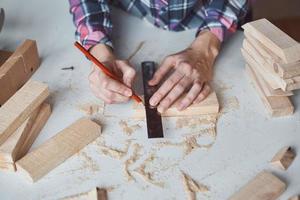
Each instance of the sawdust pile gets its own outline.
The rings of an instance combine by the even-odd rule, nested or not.
[[[129,159],[126,160],[124,164],[124,172],[127,179],[129,181],[133,179],[133,176],[129,169],[130,165],[131,165],[137,161],[140,157],[141,156],[140,152],[142,148],[142,146],[136,143],[133,146],[133,152]]]
[[[181,172],[182,174],[182,179],[184,187],[185,190],[188,195],[188,199],[191,200],[196,200],[196,193],[199,192],[209,192],[209,188],[205,185],[200,183],[198,183],[194,180],[188,175],[183,172]]]
[[[133,134],[132,133],[138,129],[142,128],[141,127],[139,124],[135,124],[131,126],[128,125],[126,121],[122,120],[119,122],[119,124],[122,129],[123,133],[124,133],[129,136]]]

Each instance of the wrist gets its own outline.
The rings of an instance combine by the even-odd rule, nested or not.
[[[90,49],[91,54],[96,57],[99,61],[104,62],[109,61],[115,59],[115,57],[114,55],[111,47],[104,44],[98,44],[94,46]]]
[[[217,56],[220,50],[221,44],[221,42],[211,31],[207,30],[203,30],[205,31],[201,31],[191,45],[191,48],[196,49],[200,51],[204,51],[206,50],[211,54],[215,57]]]

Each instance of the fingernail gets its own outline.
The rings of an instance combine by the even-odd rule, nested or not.
[[[126,90],[125,93],[125,95],[129,97],[132,96],[132,92],[130,90]]]
[[[157,99],[155,98],[151,98],[149,102],[151,106],[156,106],[157,102]]]
[[[164,109],[163,108],[159,106],[157,109],[157,110],[159,113],[163,113],[164,111]]]

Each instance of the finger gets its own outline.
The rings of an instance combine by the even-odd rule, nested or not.
[[[169,93],[159,104],[158,108],[157,108],[160,113],[162,113],[166,111],[177,99],[180,95],[181,96],[184,91],[190,86],[191,82],[189,78],[185,77],[179,81],[177,85],[175,85],[171,91]]]
[[[129,97],[126,97],[114,92],[107,90],[102,90],[96,87],[95,85],[91,84],[90,86],[92,90],[96,97],[101,99],[107,104],[119,103],[126,102],[129,100]]]
[[[210,91],[211,90],[209,85],[206,83],[203,87],[202,91],[200,93],[196,99],[195,99],[193,103],[197,104],[198,103],[199,103],[203,100],[209,95]]]
[[[162,85],[153,95],[150,99],[149,101],[150,105],[155,106],[160,102],[163,97],[165,97],[165,96],[174,86],[175,85],[183,78],[183,75],[177,71],[175,71]]]
[[[132,84],[136,75],[136,71],[132,68],[128,62],[122,61],[116,61],[116,64],[118,68],[119,68],[123,75],[123,81],[128,87],[132,87]]]
[[[132,90],[123,84],[118,81],[114,80],[110,78],[106,77],[106,79],[102,80],[102,84],[104,89],[109,90],[113,92],[115,92],[127,97],[133,96],[132,95]]]
[[[150,84],[148,85],[154,86],[152,85],[157,85],[161,80],[175,64],[174,61],[173,57],[172,57],[168,56],[170,57],[165,58],[161,65],[155,73],[152,79],[148,82]]]
[[[204,84],[197,82],[195,82],[185,97],[182,99],[177,108],[179,111],[183,110],[188,107],[188,106],[192,104],[192,103],[201,92],[202,86]]]

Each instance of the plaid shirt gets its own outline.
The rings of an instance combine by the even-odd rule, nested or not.
[[[141,18],[145,18],[146,19],[156,26],[163,29],[173,31],[182,31],[188,29],[197,28],[196,36],[201,31],[207,29],[213,33],[222,41],[236,31],[238,22],[240,22],[245,16],[249,7],[248,0],[165,0],[113,0],[117,5],[126,11],[131,13]],[[69,0],[70,6],[70,11],[73,15],[73,20],[76,27],[76,34],[77,40],[81,42],[84,47],[88,49],[94,45],[99,43],[103,43],[112,47],[112,42],[110,36],[113,28],[110,17],[110,4],[109,0]]]

